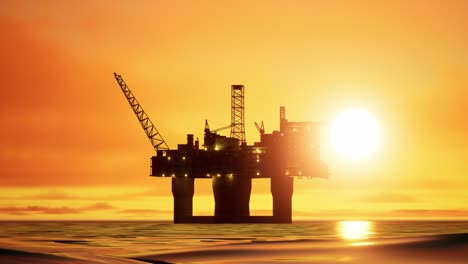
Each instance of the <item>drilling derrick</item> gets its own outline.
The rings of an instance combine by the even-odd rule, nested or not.
[[[244,111],[244,85],[232,85],[231,88],[231,138],[237,138],[241,144],[245,144],[245,125],[244,120],[245,116]]]
[[[292,223],[292,199],[294,178],[311,177],[328,178],[328,167],[320,160],[319,149],[319,129],[320,123],[312,122],[291,122],[287,120],[285,107],[280,107],[280,130],[265,134],[264,124],[255,124],[260,134],[260,141],[248,146],[245,139],[244,116],[244,85],[231,85],[231,124],[211,131],[207,121],[205,121],[203,148],[200,148],[198,139],[194,141],[194,134],[188,134],[186,144],[178,144],[177,149],[169,149],[161,135],[146,114],[123,80],[120,75],[114,74],[116,79],[156,152],[155,156],[151,157],[151,176],[158,177],[170,177],[172,182],[172,192],[174,200],[174,223]],[[250,216],[250,209],[249,205],[252,179],[269,178],[273,203],[272,216]],[[193,216],[193,206],[194,184],[195,179],[211,179],[215,203],[214,216]],[[216,133],[226,128],[232,128],[230,137],[220,135]]]

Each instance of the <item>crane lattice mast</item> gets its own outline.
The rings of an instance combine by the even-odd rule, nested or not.
[[[124,94],[132,109],[150,141],[152,145],[156,152],[159,150],[170,150],[167,144],[164,140],[159,132],[145,112],[142,107],[129,88],[121,76],[116,73],[114,73],[115,78],[117,81]]]

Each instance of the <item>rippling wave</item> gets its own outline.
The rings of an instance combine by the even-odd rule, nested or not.
[[[175,225],[171,223],[155,222],[0,222],[0,263],[204,263],[209,261],[213,263],[377,263],[468,263],[468,222],[458,221],[337,221],[315,221],[290,224],[236,224],[203,225],[189,224]]]

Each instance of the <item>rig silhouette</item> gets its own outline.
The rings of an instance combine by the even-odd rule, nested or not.
[[[285,107],[280,107],[280,129],[266,135],[263,123],[255,123],[260,135],[260,142],[256,142],[252,145],[247,145],[245,138],[244,113],[244,85],[231,85],[231,125],[210,131],[208,121],[205,121],[204,142],[201,148],[199,141],[194,139],[194,134],[187,134],[187,143],[178,145],[177,149],[171,150],[143,109],[121,76],[114,73],[115,78],[129,103],[157,154],[151,157],[151,177],[172,177],[172,190],[174,201],[174,223],[292,223],[292,198],[294,177],[313,177],[328,178],[328,167],[320,160],[319,147],[319,122],[291,122],[286,119]],[[249,206],[252,180],[256,178],[270,178],[273,203],[272,216],[250,216],[250,210]],[[214,216],[193,216],[193,206],[194,184],[195,179],[206,179],[211,177],[215,203]],[[231,128],[231,137],[219,135],[218,131]]]

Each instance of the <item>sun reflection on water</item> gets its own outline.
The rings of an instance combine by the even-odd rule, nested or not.
[[[361,240],[368,239],[373,233],[373,223],[370,221],[341,221],[339,222],[338,223],[338,232],[340,236],[344,239],[349,240]]]

